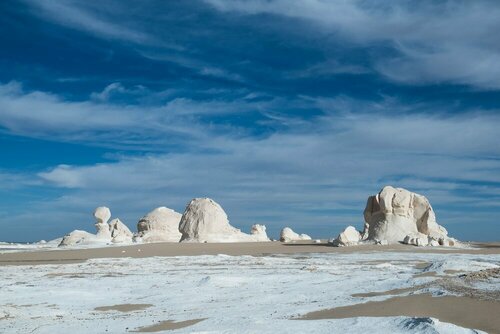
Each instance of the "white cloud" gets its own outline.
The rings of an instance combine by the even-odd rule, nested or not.
[[[89,32],[106,39],[115,39],[150,44],[155,42],[155,39],[151,36],[138,29],[130,28],[130,20],[125,24],[116,23],[107,16],[110,14],[103,11],[99,13],[93,8],[91,2],[83,2],[67,0],[63,1],[37,0],[24,0],[36,9],[34,13],[45,16],[58,23],[65,26]],[[101,9],[105,8],[104,3],[99,1],[99,5]],[[113,7],[109,11],[117,10],[119,8]]]
[[[216,114],[221,113],[227,113],[235,108],[229,103],[208,102],[204,105],[195,103],[188,99],[174,99],[162,105],[147,106],[113,104],[108,101],[112,95],[120,94],[135,97],[137,93],[146,88],[127,89],[118,83],[109,85],[101,92],[91,94],[93,101],[69,101],[57,95],[40,91],[34,91],[26,92],[18,82],[11,82],[0,86],[0,126],[15,134],[36,138],[77,142],[103,146],[116,147],[121,145],[130,149],[138,149],[145,145],[147,149],[153,149],[164,142],[164,138],[171,138],[173,145],[176,140],[188,142],[192,140],[200,140],[210,134],[209,130],[198,122],[194,115],[206,113]],[[168,92],[159,92],[155,98],[168,97]],[[156,99],[150,95],[144,99]]]
[[[491,184],[487,197],[495,196],[500,180],[500,161],[488,157],[500,155],[499,148],[489,143],[498,141],[498,134],[494,131],[500,124],[500,118],[490,116],[437,118],[419,115],[366,115],[321,120],[315,130],[276,134],[264,139],[214,137],[207,146],[220,153],[185,152],[123,159],[115,163],[107,163],[90,166],[60,166],[39,175],[42,179],[60,187],[68,187],[74,189],[70,199],[76,210],[88,210],[100,202],[106,203],[132,221],[154,206],[165,205],[181,211],[191,197],[210,196],[221,202],[228,212],[233,223],[246,229],[253,223],[265,223],[274,231],[285,224],[303,229],[329,225],[334,235],[338,226],[351,223],[361,226],[363,209],[367,196],[386,184],[406,187],[425,194],[437,208],[438,217],[452,225],[456,220],[456,205],[461,205],[464,216],[473,207],[481,209],[486,195],[472,192],[485,186],[468,185],[466,193],[461,193],[461,183],[473,181]],[[66,197],[56,205],[68,207]]]
[[[469,85],[484,89],[500,89],[500,47],[493,31],[500,31],[500,7],[497,2],[488,1],[402,2],[383,3],[378,1],[337,1],[315,0],[306,1],[272,0],[256,0],[252,1],[240,0],[204,0],[219,10],[237,12],[250,15],[265,13],[275,14],[312,22],[322,29],[332,32],[344,38],[346,42],[371,47],[385,43],[399,51],[398,56],[380,55],[374,58],[375,66],[379,72],[396,81],[410,83],[436,83],[447,82]]]
[[[424,193],[438,209],[437,214],[452,223],[460,210],[465,214],[473,207],[484,208],[484,202],[498,197],[500,178],[500,147],[494,144],[499,141],[500,117],[492,113],[465,111],[457,115],[430,105],[403,106],[393,99],[377,102],[363,102],[344,97],[321,99],[303,96],[295,100],[274,99],[266,102],[252,102],[253,93],[246,99],[231,101],[197,101],[186,99],[175,99],[160,107],[130,106],[126,107],[115,105],[104,99],[98,103],[68,101],[59,96],[38,91],[25,93],[19,84],[0,85],[0,124],[10,133],[97,145],[104,138],[115,147],[141,145],[158,153],[141,156],[121,156],[114,162],[85,166],[56,166],[29,176],[23,175],[22,188],[34,185],[45,189],[58,188],[59,198],[29,204],[29,209],[37,212],[36,219],[27,223],[36,226],[40,220],[69,229],[90,227],[82,214],[99,205],[109,205],[115,213],[133,227],[138,217],[156,206],[165,205],[181,211],[189,199],[196,196],[210,196],[221,202],[236,225],[246,229],[253,223],[266,223],[272,231],[286,224],[305,229],[311,226],[333,229],[346,223],[361,224],[361,213],[367,196],[388,183]],[[254,137],[237,126],[213,124],[210,117],[203,121],[197,119],[197,115],[213,116],[251,112],[254,109],[275,117],[269,119],[270,124],[284,124],[284,128],[271,135]],[[291,107],[323,109],[324,115],[309,119],[283,118],[281,113]],[[175,143],[176,150],[157,149],[166,143]],[[461,183],[478,182],[467,187],[467,193],[461,193]]]

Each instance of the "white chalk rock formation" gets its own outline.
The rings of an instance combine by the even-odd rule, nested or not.
[[[150,243],[157,242],[179,242],[182,235],[179,231],[179,225],[182,215],[174,210],[164,207],[158,207],[140,219],[137,225],[138,232],[134,239],[138,240],[142,240],[142,242]]]
[[[363,233],[363,240],[381,241],[385,240],[389,243],[397,243],[402,242],[422,246],[434,244],[433,240],[442,245],[448,245],[455,242],[447,236],[447,232],[445,228],[437,224],[434,212],[427,198],[423,196],[401,188],[394,188],[390,186],[386,186],[376,195],[369,197],[364,211],[365,225],[365,229]]]
[[[94,211],[94,216],[96,220],[96,223],[107,223],[111,217],[111,213],[109,208],[107,207],[101,206],[103,207],[97,207]]]
[[[96,235],[85,231],[79,230],[75,230],[70,233],[64,236],[58,246],[60,247],[63,246],[68,246],[80,244],[87,244],[93,242],[97,242],[100,240],[97,240]]]
[[[252,234],[245,234],[238,229],[230,225],[228,219],[227,215],[220,205],[211,199],[207,198],[195,198],[189,202],[184,213],[181,218],[179,226],[179,230],[182,235],[180,242],[242,242],[269,241],[265,232],[265,227],[260,225],[254,225]]]
[[[99,239],[110,241],[111,239],[111,234],[109,225],[107,223],[111,216],[111,213],[109,208],[105,207],[97,207],[94,212],[94,216],[96,220],[96,224],[95,224],[97,231],[96,237]]]
[[[80,230],[75,230],[62,238],[62,239],[58,246],[84,245],[99,244],[106,244],[112,242],[132,242],[132,234],[126,225],[123,224],[119,219],[115,219],[108,224],[108,221],[112,215],[108,207],[99,207],[95,209],[94,214],[96,221],[95,226],[98,233],[94,234]]]
[[[281,230],[280,237],[280,241],[283,242],[288,242],[306,240],[311,240],[310,236],[306,234],[298,234],[294,232],[291,228],[287,227],[286,227]]]
[[[251,227],[251,235],[255,240],[256,241],[269,241],[269,239],[266,232],[266,226],[258,224],[256,224]]]
[[[117,218],[118,219],[113,219],[109,224],[109,230],[111,234],[111,241],[114,243],[128,243],[132,242],[133,234],[128,227]]]
[[[348,226],[344,231],[339,234],[337,238],[329,241],[332,245],[337,246],[350,246],[358,244],[361,241],[362,237],[359,231],[358,231],[352,226]]]

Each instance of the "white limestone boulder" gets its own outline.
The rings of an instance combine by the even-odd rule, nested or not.
[[[420,233],[419,233],[415,235],[408,235],[404,238],[403,243],[405,244],[417,246],[425,246],[429,245],[429,239],[427,235]]]
[[[109,228],[111,235],[111,241],[114,243],[130,243],[132,242],[133,234],[128,227],[117,218],[112,220],[109,224]]]
[[[403,241],[404,244],[412,245],[417,246],[440,246],[451,247],[458,246],[459,242],[455,239],[450,237],[442,237],[435,239],[434,237],[425,235],[421,233],[417,235],[407,235]]]
[[[337,238],[330,240],[330,243],[335,246],[350,246],[358,244],[361,240],[362,237],[359,231],[358,231],[352,226],[348,226],[344,231],[339,234]]]
[[[180,242],[207,242],[211,243],[224,242],[244,242],[269,241],[265,232],[265,227],[260,225],[254,225],[252,234],[245,234],[238,229],[230,225],[227,215],[220,205],[210,198],[195,198],[189,202],[180,220],[179,229],[182,235]]]
[[[179,224],[182,216],[183,215],[173,210],[165,207],[158,207],[140,219],[137,225],[138,232],[134,239],[147,243],[160,242],[179,242],[182,235],[179,230]]]
[[[303,241],[304,240],[312,240],[310,236],[306,234],[299,234],[294,232],[291,228],[287,227],[286,227],[281,230],[280,237],[280,241],[283,242]]]

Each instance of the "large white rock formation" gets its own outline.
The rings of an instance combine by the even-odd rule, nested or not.
[[[452,246],[456,244],[456,240],[447,236],[447,232],[445,228],[439,225],[436,221],[435,213],[426,197],[409,191],[405,189],[386,186],[377,194],[369,197],[364,211],[365,225],[359,241],[370,241],[378,243],[405,243],[418,246],[437,245]],[[343,232],[331,243],[339,245],[349,245],[356,244],[355,240],[357,236],[354,229],[350,227]]]
[[[137,225],[138,232],[134,240],[142,240],[142,242],[150,243],[155,242],[179,242],[182,235],[179,231],[179,224],[182,216],[183,215],[173,210],[165,207],[158,207],[140,219]]]
[[[220,205],[211,199],[207,198],[195,198],[189,202],[184,213],[181,218],[178,230],[182,233],[181,242],[242,242],[269,241],[265,231],[265,226],[259,225],[252,226],[252,234],[245,234],[238,229],[230,225],[228,219],[227,215]]]
[[[306,234],[299,234],[294,232],[291,228],[287,227],[286,227],[281,230],[280,237],[280,241],[283,242],[301,241],[304,240],[311,240],[310,236]]]
[[[106,243],[110,241],[111,240],[101,240],[96,238],[96,235],[85,231],[79,230],[74,230],[68,234],[63,237],[62,240],[58,246],[60,247],[65,246],[70,246],[79,244],[83,245],[91,243]]]
[[[95,234],[80,230],[75,230],[63,237],[59,245],[60,246],[82,245],[99,244],[106,244],[112,242],[132,242],[132,234],[126,225],[123,224],[119,219],[115,219],[108,225],[108,221],[112,215],[108,207],[97,207],[94,212],[94,216],[96,220],[95,226],[97,231]]]

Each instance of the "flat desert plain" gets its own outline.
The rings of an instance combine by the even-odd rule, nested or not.
[[[284,244],[279,242],[225,244],[193,244],[161,243],[114,247],[78,249],[25,250],[7,249],[0,252],[0,333],[116,333],[139,332],[196,333],[389,333],[500,333],[500,243],[470,244],[467,248],[415,247],[408,245],[332,247],[324,243],[302,242]]]

